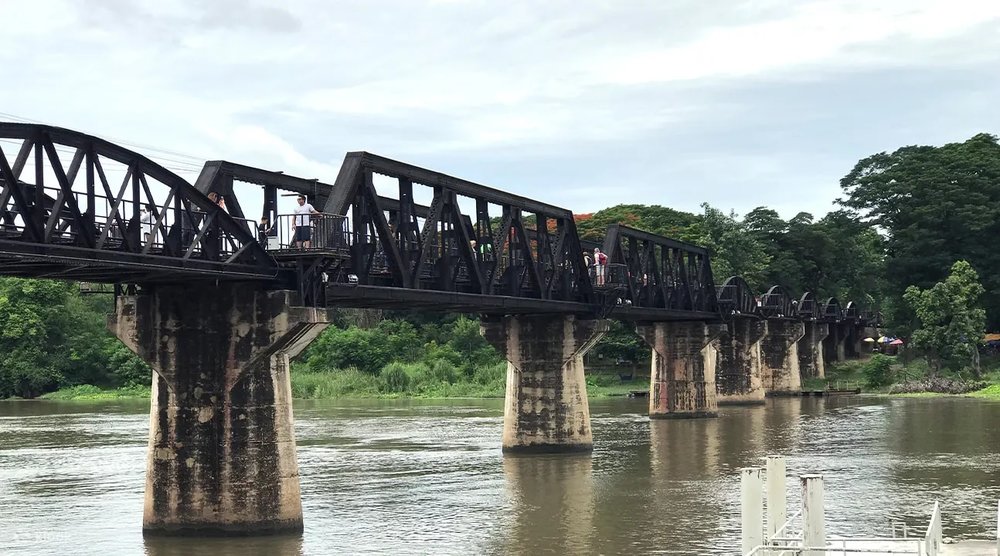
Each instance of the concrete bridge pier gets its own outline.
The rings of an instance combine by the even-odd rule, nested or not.
[[[845,346],[846,336],[846,330],[842,324],[835,323],[829,325],[829,333],[823,341],[823,351],[825,363],[838,362],[846,360],[846,350]]]
[[[147,286],[137,295],[119,296],[108,326],[130,348],[153,368],[150,432],[143,521],[144,534],[207,536],[262,535],[302,531],[303,524],[291,405],[289,358],[297,354],[328,325],[325,310],[293,306],[296,294],[286,291],[267,291],[256,285],[226,285],[222,287],[199,286]]]
[[[752,405],[765,403],[765,393],[762,383],[762,365],[761,342],[766,332],[766,322],[757,318],[744,318],[736,317],[726,325],[714,344],[718,346],[718,358],[716,369],[717,405]]]
[[[763,384],[767,394],[797,394],[801,392],[801,381],[798,351],[798,341],[805,335],[805,327],[803,322],[783,319],[772,319],[767,322],[767,332],[761,343],[764,364],[763,369]]]
[[[637,331],[652,350],[649,416],[654,419],[673,418],[715,417],[719,413],[715,380],[716,350],[709,344],[722,333],[725,325],[700,322],[655,322],[637,325]]]
[[[845,343],[845,354],[848,358],[855,359],[866,358],[871,352],[871,346],[864,342],[864,338],[869,336],[867,326],[860,324],[850,324],[846,342]],[[877,335],[870,336],[877,339]]]
[[[831,325],[809,321],[804,323],[805,327],[805,333],[798,343],[797,349],[799,359],[800,373],[801,379],[814,378],[825,378],[825,368],[823,348],[823,341],[829,333]]]
[[[589,452],[594,449],[584,371],[583,356],[608,332],[608,321],[557,315],[515,315],[482,321],[481,331],[486,340],[505,356],[508,361],[502,448],[505,453],[538,453]]]
[[[858,359],[861,355],[861,349],[863,328],[851,323],[843,323],[844,333],[844,348],[845,358],[850,359]]]

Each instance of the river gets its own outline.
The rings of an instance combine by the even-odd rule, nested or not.
[[[148,408],[147,402],[69,403],[47,402],[0,402],[0,554],[64,555],[68,554],[178,556],[224,555],[433,554],[738,554],[739,535],[739,467],[760,464],[766,454],[786,454],[789,474],[822,473],[826,476],[828,530],[833,533],[883,534],[893,519],[924,528],[934,499],[942,501],[946,536],[961,538],[993,536],[1000,484],[1000,403],[957,398],[917,399],[848,397],[828,399],[777,399],[757,408],[723,408],[718,419],[650,422],[644,400],[611,399],[591,401],[595,447],[593,456],[504,457],[499,449],[503,410],[499,400],[422,401],[300,401],[294,406],[305,525],[302,537],[260,539],[143,539],[141,531]],[[790,508],[798,503],[796,481],[790,479]]]

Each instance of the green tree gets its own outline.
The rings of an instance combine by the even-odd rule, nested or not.
[[[840,181],[846,197],[838,202],[850,209],[858,211],[862,222],[878,227],[885,235],[886,261],[885,279],[890,308],[895,312],[888,317],[896,324],[905,325],[913,318],[911,304],[899,302],[906,287],[912,285],[925,289],[944,279],[955,260],[966,260],[980,271],[986,290],[983,300],[990,328],[1000,327],[1000,251],[996,249],[995,239],[1000,233],[1000,145],[994,135],[979,134],[962,143],[951,143],[940,147],[924,146],[907,146],[890,153],[878,153],[862,160]]]
[[[385,365],[392,361],[392,354],[387,337],[374,329],[362,329],[353,326],[345,329],[331,327],[324,331],[309,347],[303,357],[311,370],[318,371],[353,368],[372,374],[378,374]]]
[[[610,324],[609,331],[592,350],[589,356],[613,362],[621,361],[633,364],[648,360],[650,356],[650,349],[635,331],[634,324],[613,320]]]
[[[68,285],[60,282],[27,280],[4,278],[0,280],[0,398],[14,395],[31,398],[58,387],[64,378],[60,352],[65,344],[64,330],[58,324],[64,318],[58,312],[70,293]]]
[[[729,276],[737,275],[741,276],[754,287],[761,287],[765,280],[765,274],[771,259],[763,242],[748,231],[746,223],[738,220],[735,213],[726,214],[706,203],[702,205],[704,212],[696,226],[700,233],[696,243],[707,248],[710,252],[713,274],[719,284]]]
[[[470,377],[477,367],[496,364],[503,360],[501,356],[485,339],[480,332],[480,324],[478,320],[462,316],[452,323],[449,339],[447,345],[460,355],[462,364],[460,366]]]
[[[952,266],[950,275],[943,281],[926,290],[911,285],[905,292],[904,299],[915,313],[920,323],[919,328],[912,333],[911,346],[920,351],[926,358],[932,373],[936,375],[943,368],[971,364],[974,374],[978,378],[980,374],[978,351],[978,344],[983,336],[986,319],[985,311],[979,306],[979,300],[984,292],[977,273],[967,261],[958,261]]]

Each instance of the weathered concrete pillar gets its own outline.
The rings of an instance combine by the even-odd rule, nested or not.
[[[829,333],[823,341],[823,350],[825,363],[838,362],[846,360],[845,339],[845,331],[842,324],[832,323],[829,326]]]
[[[716,367],[716,381],[718,405],[749,405],[765,403],[765,394],[761,380],[762,369],[761,341],[766,331],[766,322],[760,319],[735,317],[726,327],[714,343],[718,348],[718,359]]]
[[[637,331],[652,349],[649,418],[688,418],[717,416],[718,410],[715,376],[715,350],[708,345],[720,335],[726,325],[700,322],[658,322],[637,325]]]
[[[830,325],[811,321],[805,323],[805,333],[798,343],[798,353],[801,378],[825,378],[825,368],[823,348],[823,341],[829,333]]]
[[[805,333],[804,322],[782,319],[767,320],[767,332],[761,343],[764,364],[763,369],[763,384],[767,394],[788,394],[801,392],[801,381],[797,343]]]
[[[852,323],[845,323],[841,325],[844,332],[844,341],[843,343],[844,355],[846,359],[857,359],[861,356],[859,346],[863,337],[859,335],[864,331]]]
[[[266,291],[254,285],[199,286],[161,286],[148,288],[137,295],[120,296],[108,326],[130,348],[153,368],[150,433],[143,529],[150,534],[205,535],[255,535],[302,531],[303,524],[291,405],[289,358],[295,356],[328,325],[325,310],[292,306],[296,294],[286,291]]]
[[[577,452],[592,451],[593,443],[584,371],[583,356],[608,332],[607,320],[578,320],[572,316],[516,315],[482,322],[481,331],[486,340],[505,356],[508,362],[502,446],[504,452],[537,453]]]

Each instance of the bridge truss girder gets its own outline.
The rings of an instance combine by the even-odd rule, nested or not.
[[[570,211],[426,169],[363,152],[348,153],[323,212],[350,215],[352,248],[351,271],[359,285],[409,289],[408,297],[418,301],[420,291],[440,291],[590,304],[596,298],[580,253],[581,249],[573,216]],[[381,196],[374,185],[376,174],[395,180],[396,196]],[[426,206],[415,203],[415,186],[429,189],[431,200]],[[471,215],[463,212],[463,204],[475,208]]]
[[[613,224],[608,227],[603,246],[609,265],[608,282],[618,285],[623,289],[619,297],[626,299],[631,307],[705,313],[717,313],[718,309],[708,252],[702,248],[618,224]]]
[[[0,150],[0,274],[116,283],[127,282],[167,282],[190,278],[225,279],[266,279],[275,276],[275,264],[246,228],[183,179],[141,155],[104,140],[62,128],[34,124],[0,123],[0,139],[21,141],[18,151],[12,161]],[[108,164],[118,164],[126,170],[120,184],[108,178]],[[73,153],[67,165],[59,155],[59,151]],[[29,165],[34,169],[30,177],[22,175]],[[163,237],[162,245],[148,239],[153,237]],[[156,200],[153,190],[166,196]]]

